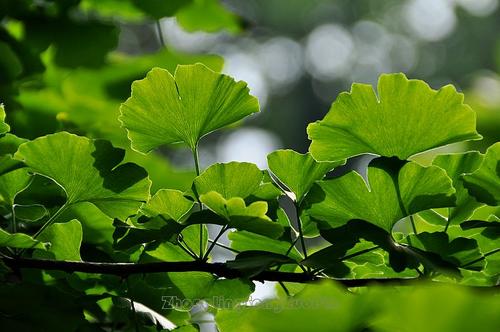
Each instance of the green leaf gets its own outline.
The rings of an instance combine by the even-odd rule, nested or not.
[[[214,281],[205,296],[205,300],[211,305],[217,308],[223,308],[234,307],[243,302],[246,302],[255,288],[254,284],[251,282],[239,279],[220,279]]]
[[[72,220],[64,223],[55,223],[49,226],[39,235],[38,239],[42,241],[50,242],[51,245],[47,251],[54,255],[55,259],[60,260],[81,261],[80,252],[80,248],[82,240],[82,227],[79,221],[75,219]],[[45,253],[39,253],[40,256],[45,257]]]
[[[109,216],[119,218],[123,220],[137,212],[142,203],[149,199],[149,190],[151,183],[143,169],[134,164],[120,164],[124,155],[124,150],[115,148],[108,141],[94,140],[77,136],[64,132],[48,135],[21,145],[15,155],[16,159],[21,160],[36,173],[51,179],[64,189],[67,197],[66,206],[82,202],[91,202]]]
[[[5,113],[4,107],[1,103],[0,105],[0,135],[2,135],[10,131],[10,127],[5,121],[6,114]]]
[[[151,218],[160,215],[167,219],[172,219],[179,223],[192,208],[194,206],[194,202],[186,198],[181,191],[169,189],[160,189],[140,210],[147,216]]]
[[[4,205],[10,209],[14,204],[15,197],[22,191],[28,187],[31,181],[31,177],[28,172],[26,168],[19,168],[10,172],[0,175],[0,205]]]
[[[464,186],[462,175],[465,173],[471,173],[477,169],[483,160],[483,156],[478,152],[468,152],[464,153],[443,155],[439,155],[433,160],[433,164],[444,169],[453,182],[453,185],[456,191],[456,198],[457,196],[456,206],[449,209],[448,221],[450,225],[456,224],[469,218],[475,210],[483,204],[477,202],[474,197],[470,196],[467,190]]]
[[[43,205],[37,204],[25,205],[21,205],[15,204],[14,208],[16,219],[32,222],[37,221],[48,215],[47,209]]]
[[[463,104],[463,95],[457,92],[453,86],[448,85],[436,91],[431,89],[425,82],[418,80],[408,80],[404,74],[385,74],[380,76],[378,84],[378,98],[371,85],[354,83],[349,93],[345,92],[340,94],[323,120],[309,125],[307,131],[312,142],[310,148],[311,153],[316,160],[327,161],[341,160],[354,156],[369,153],[389,157],[395,156],[402,160],[421,152],[460,141],[480,139],[482,137],[475,131],[475,114],[468,105]]]
[[[179,65],[173,77],[167,70],[159,68],[152,69],[143,80],[137,81],[132,84],[132,95],[120,108],[121,113],[120,120],[128,132],[128,136],[132,143],[133,149],[145,153],[162,145],[180,142],[184,142],[194,151],[201,137],[215,130],[226,126],[240,120],[246,116],[259,111],[259,107],[257,99],[249,94],[249,90],[245,82],[236,82],[228,76],[213,71],[200,63],[193,65]]]
[[[293,264],[297,263],[293,259],[287,256],[279,254],[274,253],[270,253],[266,251],[244,251],[246,252],[239,253],[234,260],[228,261],[226,263],[228,267],[239,270],[247,277],[253,276],[274,266],[291,263]]]
[[[335,179],[319,181],[306,198],[307,214],[314,218],[323,222],[332,227],[340,226],[353,219],[359,219],[367,221],[389,232],[397,221],[405,217],[424,210],[432,208],[453,206],[455,201],[455,191],[450,180],[443,169],[435,166],[424,167],[414,162],[407,162],[402,167],[395,165],[394,159],[378,158],[371,162],[367,171],[368,183],[357,173],[353,171]]]
[[[295,195],[294,200],[300,202],[307,193],[316,180],[321,180],[327,172],[346,162],[340,161],[335,163],[327,162],[316,162],[309,153],[305,154],[301,154],[292,150],[277,150],[267,156],[268,165],[273,174]]]
[[[228,233],[228,237],[231,242],[231,248],[240,251],[251,251],[249,250],[264,251],[284,255],[288,254],[292,259],[297,261],[301,260],[301,255],[295,247],[291,248],[292,244],[288,242],[273,239],[257,234],[245,231],[234,231]]]
[[[222,195],[224,198],[229,199],[235,197],[240,197],[244,199],[248,197],[258,189],[263,179],[263,174],[255,164],[244,162],[231,162],[229,163],[218,163],[211,166],[194,179],[194,188],[198,195],[206,194],[211,191],[215,191]]]
[[[30,248],[45,249],[45,244],[40,241],[34,239],[30,236],[26,234],[22,233],[16,233],[12,234],[7,232],[0,228],[0,247],[22,248],[26,248],[26,249]]]
[[[471,194],[479,201],[492,206],[500,205],[500,141],[491,146],[487,150],[482,164],[476,171],[471,174],[467,174],[463,176],[464,184]]]
[[[239,197],[233,197],[227,200],[217,192],[213,191],[200,196],[200,201],[204,204],[211,210],[226,220],[228,226],[241,230],[245,230],[275,238],[279,237],[284,231],[283,227],[279,224],[273,221],[266,215],[268,208],[267,202],[261,201],[254,202],[247,206],[244,200]]]
[[[222,5],[219,0],[195,0],[190,6],[186,6],[179,10],[176,17],[181,26],[188,31],[194,31],[201,30],[209,32],[215,32],[224,29],[228,30],[229,32],[236,33],[241,30],[241,20],[234,14]]]

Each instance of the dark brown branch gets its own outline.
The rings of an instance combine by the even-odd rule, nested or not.
[[[26,258],[14,258],[5,256],[0,258],[7,266],[14,270],[18,270],[24,268],[64,271],[69,273],[74,272],[79,272],[116,275],[122,277],[126,277],[132,274],[140,274],[157,273],[198,271],[211,273],[219,277],[230,279],[244,277],[240,271],[229,267],[223,263],[209,263],[201,261],[169,262],[158,262],[138,264],[134,263],[107,263],[91,262],[47,260]],[[324,280],[333,280],[347,287],[360,287],[372,284],[383,284],[406,285],[414,283],[418,278],[382,278],[360,279],[340,279],[322,278],[309,273],[299,273],[275,271],[264,271],[249,278],[256,281],[268,281],[289,282],[306,283]]]
[[[197,271],[213,273],[216,276],[230,279],[242,277],[240,271],[228,267],[223,263],[210,263],[199,261],[173,262],[159,262],[138,264],[134,263],[109,263],[87,262],[46,260],[26,258],[17,258],[3,257],[3,262],[12,269],[30,268],[35,269],[64,271],[69,273],[74,272],[80,272],[102,274],[110,274],[125,277],[132,274],[141,274],[167,272],[178,272]],[[294,282],[302,283],[315,281],[320,279],[308,273],[297,273],[274,271],[264,271],[250,278],[250,279],[260,281],[271,281]],[[342,283],[351,286],[361,286],[369,282],[368,280],[343,280]]]

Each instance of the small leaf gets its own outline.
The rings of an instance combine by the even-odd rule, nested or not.
[[[16,159],[21,160],[35,172],[53,180],[65,191],[67,197],[66,206],[86,201],[95,205],[110,217],[124,219],[136,213],[143,202],[147,201],[151,183],[143,169],[132,163],[120,164],[124,156],[124,150],[115,148],[108,141],[94,140],[77,136],[64,132],[48,135],[21,145],[15,155]]]
[[[315,181],[320,180],[324,177],[327,172],[344,163],[344,161],[334,163],[326,162],[316,162],[309,153],[305,154],[301,154],[292,150],[277,150],[267,156],[268,164],[269,168],[276,177],[291,191],[295,194],[295,201],[300,202],[307,193]]]
[[[169,189],[160,189],[140,210],[147,216],[151,218],[160,215],[167,219],[172,219],[178,222],[191,210],[194,205],[194,202],[186,198],[181,191]]]
[[[295,247],[292,248],[292,244],[288,242],[273,239],[257,234],[245,231],[234,231],[228,233],[228,237],[231,242],[231,248],[240,251],[251,251],[249,250],[264,251],[283,255],[287,255],[297,261],[301,260],[301,255]]]
[[[22,233],[17,233],[11,234],[7,232],[0,228],[0,247],[23,248],[29,249],[30,248],[45,249],[45,244],[38,240],[33,239],[32,237],[26,234]]]
[[[492,206],[500,205],[500,142],[498,142],[488,148],[482,164],[476,171],[471,174],[467,174],[463,176],[464,184],[471,194],[479,201]]]
[[[80,247],[82,240],[82,227],[79,221],[75,219],[64,223],[55,223],[49,226],[37,237],[42,241],[50,242],[50,248],[47,250],[53,255],[55,259],[60,260],[81,261],[80,252]],[[39,253],[40,256],[45,257],[45,253]]]
[[[462,175],[465,173],[471,173],[477,169],[483,160],[483,156],[478,152],[466,152],[468,153],[463,153],[443,155],[439,155],[433,160],[433,164],[444,169],[453,182],[457,198],[456,207],[450,208],[448,218],[450,226],[451,225],[457,224],[467,219],[473,214],[474,210],[481,206],[483,204],[477,202],[473,196],[470,196],[468,191],[464,187]]]
[[[127,130],[133,149],[145,153],[165,144],[184,142],[194,151],[201,137],[215,130],[226,126],[240,120],[246,116],[259,111],[259,107],[257,99],[249,94],[249,90],[245,82],[236,82],[230,77],[213,71],[200,63],[193,65],[179,65],[173,77],[167,70],[159,68],[152,69],[143,80],[137,81],[132,84],[132,95],[120,108],[121,113],[120,120]]]
[[[336,161],[367,153],[390,157],[396,156],[403,161],[416,154],[431,149],[457,142],[482,138],[475,130],[475,114],[468,105],[463,104],[463,95],[457,92],[453,86],[448,85],[436,91],[430,88],[425,82],[418,80],[408,80],[404,74],[385,74],[380,76],[378,84],[378,98],[371,85],[354,83],[350,93],[341,93],[323,120],[309,125],[307,131],[311,141],[310,152],[316,160],[327,161]]]
[[[443,169],[435,166],[423,167],[414,162],[405,163],[402,167],[394,166],[394,160],[379,158],[371,162],[368,168],[368,183],[357,173],[353,171],[334,179],[319,181],[307,197],[306,212],[310,216],[327,224],[331,227],[340,226],[353,219],[365,220],[389,232],[397,221],[405,217],[424,210],[432,208],[453,206],[455,201],[455,191],[450,180]]]
[[[287,256],[274,253],[270,253],[266,251],[245,251],[237,255],[235,259],[226,263],[228,267],[239,270],[247,277],[250,277],[255,275],[274,266],[291,263],[296,265],[296,262],[291,258]]]
[[[2,135],[10,131],[10,127],[6,122],[5,124],[5,119],[6,115],[3,104],[0,104],[0,135]]]
[[[20,205],[16,204],[14,207],[16,218],[22,220],[32,222],[37,221],[48,215],[47,209],[42,205],[38,204],[24,205]]]
[[[28,187],[31,181],[31,177],[28,173],[27,168],[19,168],[10,172],[0,175],[0,205],[4,205],[10,209],[14,204],[15,197],[22,191]]]
[[[266,215],[268,207],[266,202],[262,201],[254,202],[247,206],[242,198],[238,197],[234,197],[227,200],[219,193],[213,191],[200,196],[201,202],[214,212],[225,219],[230,227],[241,230],[245,230],[275,238],[279,237],[284,231],[283,227],[279,224],[273,221]]]
[[[231,162],[229,163],[218,163],[211,166],[194,179],[194,188],[198,195],[206,194],[211,191],[215,191],[222,195],[224,198],[229,199],[233,197],[240,197],[245,199],[257,190],[261,184],[263,177],[263,173],[259,170],[257,166],[251,163],[243,162]]]

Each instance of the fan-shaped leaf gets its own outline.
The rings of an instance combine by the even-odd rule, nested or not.
[[[500,142],[499,142],[489,147],[485,155],[483,163],[481,165],[474,173],[465,175],[463,177],[465,183],[464,185],[477,200],[492,206],[500,205]]]
[[[10,127],[5,121],[6,114],[5,113],[4,107],[1,103],[0,105],[0,135],[2,135],[10,131]]]
[[[191,210],[194,205],[194,202],[186,198],[181,191],[169,189],[161,189],[140,209],[147,217],[153,217],[161,215],[167,219],[172,219],[178,222]]]
[[[307,213],[314,218],[334,227],[340,226],[353,219],[365,220],[389,232],[397,221],[405,217],[430,208],[453,206],[455,202],[454,189],[451,181],[443,170],[436,166],[424,167],[414,162],[409,162],[400,167],[394,167],[393,160],[380,158],[372,161],[368,168],[368,185],[359,174],[353,171],[335,179],[320,181],[315,185],[306,199]]]
[[[341,93],[324,119],[308,126],[308,134],[312,142],[310,149],[311,153],[316,160],[335,161],[366,153],[389,157],[395,156],[402,160],[424,151],[456,142],[482,138],[475,130],[475,114],[468,105],[463,104],[463,95],[457,92],[453,86],[448,85],[436,91],[430,88],[425,82],[418,80],[409,80],[402,74],[385,74],[380,77],[378,84],[378,98],[371,85],[354,83],[349,93]]]
[[[137,81],[132,84],[132,95],[121,107],[120,121],[127,130],[134,149],[144,153],[165,144],[180,142],[184,142],[194,151],[201,137],[215,130],[236,122],[248,115],[259,111],[258,100],[250,95],[246,83],[240,81],[236,82],[228,76],[214,72],[202,64],[194,65],[179,65],[173,77],[167,70],[159,68],[152,69],[143,80]]]
[[[327,172],[344,163],[346,161],[341,161],[333,163],[329,162],[316,162],[309,153],[305,154],[301,154],[292,150],[277,150],[267,156],[268,164],[269,168],[276,177],[291,191],[295,194],[295,201],[300,202],[307,193],[315,181],[322,179]]]
[[[91,202],[109,216],[124,219],[136,213],[143,202],[147,200],[149,196],[150,181],[145,171],[134,163],[120,164],[124,155],[124,151],[113,147],[108,141],[94,140],[62,132],[41,137],[21,145],[15,155],[16,159],[21,160],[36,173],[54,180],[59,186],[63,188],[67,196],[66,206],[81,202]]]
[[[468,191],[464,187],[463,180],[461,176],[465,173],[471,173],[479,167],[484,157],[478,152],[469,152],[465,153],[442,155],[437,156],[433,161],[433,165],[439,166],[444,169],[453,182],[453,185],[456,190],[457,201],[455,207],[450,208],[448,218],[449,225],[457,224],[471,216],[475,209],[481,206],[483,204],[477,202],[475,198],[469,195]]]
[[[23,248],[30,248],[45,249],[45,244],[42,242],[34,239],[30,236],[26,234],[22,233],[16,233],[12,234],[7,232],[0,228],[0,247]]]
[[[267,202],[261,201],[254,202],[247,206],[242,198],[238,197],[233,197],[227,200],[215,190],[200,196],[200,201],[204,204],[211,210],[220,216],[227,220],[227,226],[241,230],[245,230],[275,238],[279,237],[283,232],[283,227],[278,223],[274,222],[266,215],[268,208]]]
[[[75,219],[64,223],[55,223],[47,227],[39,236],[40,241],[50,242],[51,245],[47,251],[53,254],[54,258],[60,260],[81,261],[80,252],[80,247],[82,240],[82,227],[79,221]],[[45,252],[38,253],[43,257],[47,256]]]
[[[199,196],[211,191],[215,191],[222,195],[224,198],[229,199],[233,197],[240,197],[244,199],[256,191],[259,187],[263,178],[263,173],[259,170],[257,166],[251,163],[243,162],[232,162],[223,164],[219,163],[211,166],[200,175],[194,179],[194,188]]]

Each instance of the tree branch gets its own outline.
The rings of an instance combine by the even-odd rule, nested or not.
[[[230,279],[245,277],[239,270],[229,267],[224,263],[209,263],[201,261],[165,262],[141,263],[143,264],[131,263],[107,263],[93,262],[48,260],[25,258],[14,258],[5,256],[0,258],[3,263],[15,271],[24,268],[47,270],[56,270],[70,273],[77,272],[114,275],[124,277],[134,274],[198,271],[211,273],[219,277]],[[373,284],[409,285],[422,278],[415,277],[407,278],[381,278],[359,279],[339,279],[319,277],[307,272],[301,273],[274,271],[263,271],[249,278],[250,280],[261,281],[293,282],[300,283],[309,283],[324,280],[333,280],[347,287],[361,287]],[[487,289],[493,287],[476,287]]]

